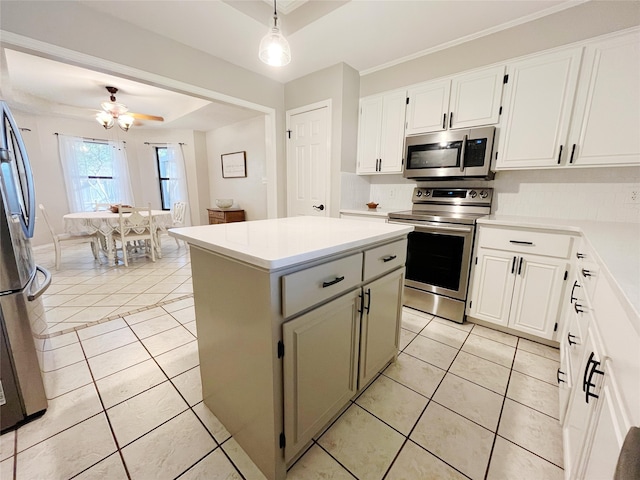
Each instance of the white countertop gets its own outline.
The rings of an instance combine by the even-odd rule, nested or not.
[[[585,221],[577,220],[495,215],[489,215],[478,220],[478,224],[487,224],[548,229],[565,233],[582,234],[597,255],[610,281],[618,286],[637,314],[640,310],[640,224],[634,223]]]
[[[398,209],[393,210],[389,209],[375,208],[377,209],[341,209],[340,212],[342,214],[348,214],[365,216],[369,216],[382,217],[386,218],[390,212],[398,211]]]
[[[170,235],[202,248],[269,270],[273,270],[313,260],[370,244],[405,236],[414,229],[410,226],[324,217],[301,216],[285,218],[169,229]]]

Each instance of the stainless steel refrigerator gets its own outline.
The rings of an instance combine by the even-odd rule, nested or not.
[[[47,270],[35,264],[30,241],[35,227],[35,194],[31,169],[21,135],[6,103],[0,100],[0,321],[0,430],[4,431],[43,413],[48,407],[31,324],[40,319],[44,313],[41,296],[50,284],[51,276]]]

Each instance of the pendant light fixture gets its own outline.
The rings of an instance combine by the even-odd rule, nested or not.
[[[277,10],[276,5],[276,0],[274,0],[274,13],[272,26],[267,34],[261,40],[259,48],[259,57],[262,62],[272,66],[283,66],[288,64],[291,59],[291,54],[289,45],[287,41],[280,31],[278,24]]]

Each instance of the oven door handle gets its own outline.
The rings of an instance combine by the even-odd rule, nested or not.
[[[389,220],[388,223],[393,224],[404,224],[413,225],[415,231],[426,230],[437,233],[442,232],[451,232],[470,233],[473,231],[473,227],[459,226],[451,226],[433,223],[430,224],[418,223],[414,221],[401,220],[397,220]]]

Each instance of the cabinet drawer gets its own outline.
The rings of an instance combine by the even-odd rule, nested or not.
[[[407,248],[407,239],[405,239],[377,247],[364,252],[364,280],[366,281],[405,264]]]
[[[282,277],[282,292],[283,316],[286,318],[359,285],[361,281],[362,265],[362,253],[353,255],[293,273]]]
[[[488,227],[482,227],[480,230],[479,242],[481,247],[524,253],[564,258],[568,258],[570,253],[573,239],[570,235],[551,233],[520,229],[508,229]]]
[[[576,274],[578,278],[578,281],[588,296],[592,297],[594,293],[600,272],[600,267],[593,252],[583,239],[582,239],[576,251]]]
[[[225,212],[219,211],[208,210],[210,219],[220,219],[224,220],[225,216]]]

